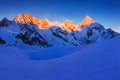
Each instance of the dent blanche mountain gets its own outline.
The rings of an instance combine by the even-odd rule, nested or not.
[[[49,47],[53,47],[58,46],[56,47],[65,46],[78,46],[95,42],[102,40],[107,39],[113,38],[119,35],[119,34],[111,29],[105,29],[102,25],[98,23],[88,16],[87,16],[78,24],[74,24],[71,20],[67,20],[63,23],[61,23],[57,21],[53,21],[53,22],[48,20],[47,18],[41,19],[35,17],[30,14],[19,14],[12,20],[8,20],[7,18],[3,18],[0,22],[0,42],[1,46],[14,46],[21,47],[32,46]]]

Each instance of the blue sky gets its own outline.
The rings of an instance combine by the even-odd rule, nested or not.
[[[115,28],[119,28],[120,26],[120,1],[118,0],[0,0],[0,19],[4,18],[2,17],[7,17],[9,19],[13,19],[17,14],[22,13],[30,13],[34,16],[40,18],[47,18],[51,20],[57,20],[61,22],[63,22],[67,19],[69,19],[73,21],[74,23],[78,23],[87,15],[91,16],[95,21],[100,23],[106,27],[107,29],[108,27]]]

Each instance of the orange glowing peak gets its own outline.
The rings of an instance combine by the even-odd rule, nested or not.
[[[20,14],[18,15],[12,20],[18,23],[26,24],[27,23],[32,23],[33,21],[33,16],[30,14]]]
[[[70,32],[76,30],[76,26],[72,21],[67,19],[63,24],[61,28],[64,30],[67,30],[65,31]]]
[[[50,27],[49,22],[50,21],[46,18],[45,18],[41,20],[41,25],[39,25],[39,28],[44,29],[49,28]]]
[[[42,20],[38,18],[33,17],[32,15],[28,13],[29,14],[19,14],[12,20],[18,23],[25,24],[30,24],[31,23],[36,25],[40,28],[42,29],[47,28],[51,25],[49,25],[49,20],[46,18],[42,19]]]
[[[92,23],[96,23],[95,22],[91,17],[87,15],[80,23],[79,25],[81,26],[86,25],[88,25]]]
[[[66,27],[70,27],[74,26],[73,22],[72,21],[67,19],[64,23],[64,24]]]
[[[81,26],[86,25],[88,25],[92,23],[95,23],[95,21],[87,15],[80,23],[80,24],[77,25],[72,22],[72,21],[68,19],[63,23],[61,23],[57,21],[50,21],[46,18],[40,19],[35,17],[28,13],[29,14],[19,14],[12,20],[16,22],[16,23],[27,24],[35,24],[35,25],[39,27],[37,28],[43,29],[47,29],[53,26],[55,26],[59,27],[64,30],[68,32],[75,31],[75,30],[80,31],[81,30]]]

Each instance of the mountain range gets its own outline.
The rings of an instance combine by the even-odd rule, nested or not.
[[[99,23],[98,23],[92,19],[92,18],[87,15],[79,24],[74,24],[71,20],[67,20],[63,23],[61,23],[57,21],[49,21],[47,18],[41,19],[35,17],[30,14],[19,14],[12,20],[8,20],[7,18],[3,18],[0,22],[0,42],[1,46],[16,46],[20,47],[33,46],[45,47],[64,46],[78,46],[95,42],[102,40],[107,39],[113,38],[119,35],[120,34],[114,31],[110,28],[109,29],[105,29],[105,27]]]

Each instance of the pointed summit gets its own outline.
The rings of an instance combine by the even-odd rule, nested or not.
[[[42,20],[38,18],[36,18],[30,14],[29,13],[27,14],[19,14],[12,20],[16,22],[16,23],[25,24],[34,24],[40,28],[41,29],[45,29],[50,27],[49,22],[50,21],[46,18],[42,19]]]
[[[81,26],[86,25],[88,25],[92,23],[96,23],[95,22],[91,17],[87,15],[80,23],[79,25]]]
[[[19,14],[12,20],[18,23],[24,24],[33,23],[33,19],[34,17],[30,14]]]
[[[65,26],[69,27],[74,25],[72,21],[68,19],[64,22]]]
[[[0,21],[0,26],[4,26],[2,27],[7,26],[12,22],[5,17]]]
[[[72,26],[73,24],[73,22],[71,20],[67,19],[64,23],[65,26]]]
[[[68,19],[63,23],[61,23],[57,21],[52,21],[52,22],[47,19],[48,18],[40,19],[35,17],[28,13],[29,14],[19,14],[12,20],[15,22],[21,24],[34,24],[40,28],[41,29],[47,29],[53,26],[55,26],[59,27],[64,30],[68,32],[75,31],[76,30],[80,31],[81,30],[81,26],[86,25],[90,25],[91,23],[95,23],[95,22],[91,17],[87,15],[80,23],[81,24],[77,24],[77,25],[72,22],[72,21]]]
[[[62,28],[62,29],[68,31],[66,32],[70,32],[76,29],[75,24],[70,20],[68,19],[63,23]]]
[[[88,15],[86,15],[86,18],[93,19]]]

